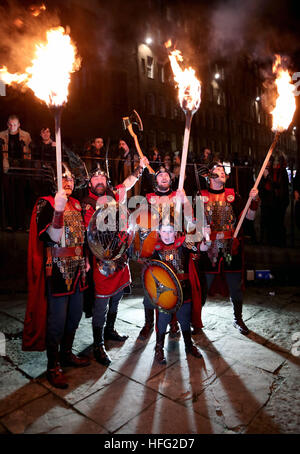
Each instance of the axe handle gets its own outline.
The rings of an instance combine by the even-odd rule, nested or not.
[[[130,133],[134,139],[135,145],[137,150],[140,157],[141,158],[145,157],[141,149],[138,141],[137,136],[133,131],[132,125],[131,124],[127,126],[127,127]],[[149,171],[149,173],[153,174],[155,173],[150,164],[147,164],[147,167]]]

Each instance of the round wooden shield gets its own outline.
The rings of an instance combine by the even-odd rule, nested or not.
[[[181,306],[183,302],[183,294],[181,284],[173,270],[166,264],[158,260],[148,260],[142,272],[142,280],[144,289],[152,304],[158,309],[163,312],[170,313],[176,312]]]

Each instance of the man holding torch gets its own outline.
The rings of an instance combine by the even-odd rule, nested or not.
[[[37,351],[42,351],[46,349],[48,359],[47,378],[52,386],[63,389],[69,387],[61,366],[83,367],[89,365],[89,358],[79,357],[72,353],[72,347],[76,331],[82,315],[83,305],[83,292],[86,288],[86,275],[89,265],[84,253],[85,232],[80,203],[75,199],[71,197],[74,187],[74,177],[65,165],[62,175],[62,189],[57,192],[55,196],[48,196],[39,198],[33,210],[30,227],[28,253],[28,304],[24,324],[23,341],[22,350]],[[62,245],[64,239],[65,246]]]
[[[129,337],[120,335],[115,329],[115,323],[117,316],[118,306],[124,294],[124,290],[131,282],[131,278],[127,256],[119,265],[116,270],[105,270],[102,264],[93,255],[91,274],[92,282],[86,295],[87,299],[92,299],[93,305],[92,315],[93,337],[93,350],[96,361],[103,365],[107,366],[112,362],[106,350],[104,344],[104,340],[110,340],[124,342]],[[107,174],[98,167],[90,172],[89,191],[88,195],[82,202],[85,226],[87,229],[91,219],[97,208],[98,197],[104,203],[108,195],[121,204],[124,200],[127,192],[139,181],[145,167],[148,163],[148,159],[145,156],[140,159],[138,167],[119,185],[114,188],[111,188]],[[86,303],[90,305],[90,300]]]
[[[247,335],[249,331],[242,318],[242,283],[243,261],[242,238],[233,238],[235,222],[242,210],[240,197],[235,193],[234,189],[225,188],[226,176],[223,164],[219,162],[212,162],[209,169],[214,178],[210,178],[209,190],[201,190],[205,209],[205,214],[211,230],[210,238],[211,242],[211,247],[202,256],[202,263],[206,276],[208,291],[210,288],[216,275],[224,274],[233,306],[234,316],[234,327],[238,329],[241,334]],[[253,201],[250,210],[254,211],[257,205],[253,202],[258,194],[258,189],[252,188],[249,195]],[[250,216],[250,211],[246,216]]]

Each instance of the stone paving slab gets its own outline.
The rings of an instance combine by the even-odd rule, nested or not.
[[[91,361],[91,365],[80,369],[68,368],[65,369],[65,374],[68,380],[69,386],[67,389],[63,390],[52,387],[44,375],[39,381],[39,382],[53,393],[63,399],[70,404],[74,404],[97,392],[98,391],[108,387],[113,382],[121,378],[121,375],[118,374],[95,361]]]
[[[187,408],[169,399],[162,397],[150,405],[147,409],[127,423],[116,432],[118,434],[220,434],[224,433],[224,427],[216,422],[208,419],[194,412],[192,408]]]
[[[266,310],[259,316],[259,323],[254,319],[247,322],[248,328],[252,330],[259,336],[267,341],[266,345],[267,345],[274,350],[278,350],[289,351],[293,343],[293,334],[299,332],[300,332],[300,322],[298,317],[291,315],[291,312],[283,312],[276,310]]]
[[[291,300],[291,302],[286,306],[285,307],[285,315],[289,315],[293,317],[296,317],[300,323],[300,301]]]
[[[269,401],[264,409],[264,413],[260,412],[253,420],[246,430],[246,433],[257,434],[274,434],[278,433],[293,434],[299,434],[300,430],[300,402],[299,398],[300,368],[300,359],[295,363],[288,360],[285,363],[279,373],[281,378],[280,385],[274,388]]]
[[[203,358],[199,359],[189,355],[186,357],[184,350],[184,346],[182,346],[180,359],[175,363],[164,369],[161,373],[156,375],[147,381],[147,386],[156,391],[173,400],[183,404],[187,401],[192,400],[200,394],[231,366],[234,360],[228,363],[223,358],[216,354],[208,351],[202,350]]]
[[[4,299],[0,294],[0,322],[8,327],[6,343],[8,357],[0,358],[0,379],[5,375],[4,392],[0,406],[0,433],[105,433],[109,432],[126,433],[300,433],[299,385],[300,358],[293,356],[289,350],[295,341],[292,335],[299,331],[299,288],[274,288],[275,296],[269,295],[272,288],[248,287],[245,293],[245,319],[252,332],[245,338],[232,325],[232,306],[229,300],[220,302],[218,298],[209,298],[209,311],[204,305],[203,314],[204,327],[201,334],[192,337],[203,352],[204,361],[185,355],[183,339],[175,340],[166,336],[166,347],[167,367],[153,363],[155,339],[155,331],[147,341],[137,341],[138,334],[144,323],[144,314],[141,294],[125,297],[115,326],[119,332],[131,336],[125,343],[109,341],[105,344],[113,362],[108,369],[100,365],[93,359],[91,347],[92,341],[91,319],[82,318],[75,340],[75,352],[86,351],[92,359],[92,366],[79,369],[66,369],[71,385],[67,390],[58,390],[51,387],[45,379],[45,373],[47,361],[45,352],[22,352],[20,334],[23,327],[21,319],[25,311],[25,299],[17,295],[15,300],[11,297]],[[31,382],[22,372],[36,379]]]
[[[79,414],[71,408],[68,407],[63,401],[52,394],[48,395],[33,401],[4,417],[1,421],[4,426],[13,434],[100,434],[107,433],[101,426]]]
[[[143,296],[141,295],[134,295],[134,296],[127,297],[129,296],[124,297],[124,295],[120,303],[119,308],[120,308],[124,305],[139,309],[143,308]]]
[[[144,344],[151,343],[153,344],[155,341],[155,332],[152,332],[151,336],[145,341],[138,340],[138,335],[140,331],[140,327],[138,327],[134,324],[132,324],[118,320],[116,324],[117,331],[121,334],[128,335],[128,339],[123,343],[109,340],[105,342],[106,347],[109,354],[114,361],[124,358],[129,358],[134,352],[138,351],[144,347]]]
[[[32,378],[36,378],[42,374],[46,370],[47,366],[47,358],[45,352],[38,352],[22,351],[22,342],[21,338],[16,340],[11,340],[6,343],[7,354],[14,364],[17,364],[20,369]]]
[[[270,286],[266,287],[248,287],[244,293],[243,298],[245,305],[250,304],[264,310],[267,308],[271,310],[279,310],[285,308],[291,301],[298,302],[300,301],[300,297],[299,288],[295,287],[273,287]]]
[[[21,374],[16,371],[13,373],[6,374],[3,376],[1,376],[0,383],[0,387],[3,387],[5,390],[5,396],[3,396],[1,392],[0,409],[0,417],[9,413],[17,409],[27,403],[39,397],[48,394],[48,390],[36,383],[31,383]]]
[[[160,365],[154,361],[154,339],[153,342],[147,342],[141,343],[141,348],[137,351],[127,356],[124,356],[111,363],[110,367],[111,369],[136,381],[144,385],[153,376],[160,373],[167,366]],[[168,366],[178,360],[178,354],[172,355],[172,359],[166,351],[166,355],[168,359]],[[168,342],[165,343],[168,349]]]
[[[224,358],[232,358],[241,362],[247,365],[252,365],[273,373],[285,360],[283,356],[262,345],[261,345],[242,335],[240,339],[234,336],[228,335],[217,341],[208,348],[212,348],[215,353],[219,353]]]
[[[248,425],[257,413],[269,399],[270,389],[274,381],[273,375],[259,369],[236,362],[219,377],[202,393],[189,401],[189,405],[193,407],[194,411],[211,420],[219,419],[220,424],[222,420],[227,429],[233,430],[238,432]]]
[[[230,331],[234,329],[232,325],[232,319],[220,317],[216,312],[211,312],[205,311],[205,307],[202,313],[203,333],[206,333],[210,341],[214,341],[220,338],[226,334]]]
[[[23,325],[26,311],[26,307],[25,305],[21,303],[21,304],[10,306],[5,307],[7,308],[3,308],[1,304],[1,313],[4,313],[10,315],[10,316],[15,318],[21,322]]]
[[[157,393],[126,377],[122,377],[121,379],[114,382],[106,389],[102,389],[76,404],[75,408],[88,417],[102,426],[110,432],[115,432],[122,426],[145,409],[152,403],[161,398]]]
[[[232,320],[233,318],[233,307],[231,302],[227,299],[222,298],[216,299],[210,299],[210,296],[204,306],[202,310],[203,316],[207,313],[214,315],[219,318],[220,317]],[[256,315],[261,309],[255,305],[251,304],[247,304],[245,300],[243,308],[243,317],[245,321]]]
[[[5,335],[9,335],[13,337],[13,336],[22,332],[23,328],[23,324],[21,321],[17,320],[14,318],[9,316],[4,313],[0,313],[0,332],[4,333]]]
[[[140,308],[127,306],[129,305],[120,306],[118,310],[118,319],[128,321],[140,327],[142,327],[144,324],[145,319],[143,305],[142,307],[142,303]]]
[[[6,357],[1,357],[0,355],[0,364],[1,376],[9,372],[16,370],[15,364],[14,366]]]

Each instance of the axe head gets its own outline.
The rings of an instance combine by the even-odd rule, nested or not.
[[[137,110],[133,110],[132,114],[130,116],[122,118],[123,122],[123,127],[125,130],[127,129],[129,125],[137,125],[139,133],[143,131],[143,125],[140,117],[136,111]]]

